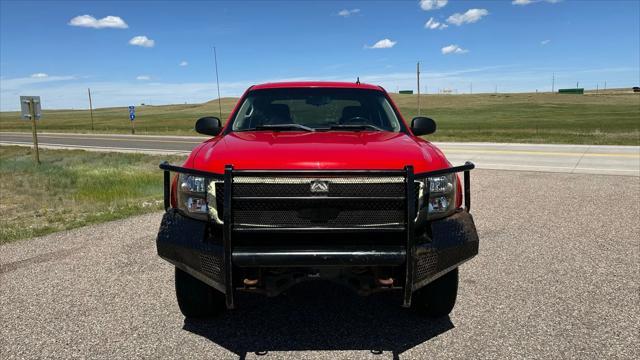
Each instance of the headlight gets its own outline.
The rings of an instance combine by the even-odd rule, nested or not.
[[[186,174],[180,174],[178,178],[177,195],[177,204],[179,209],[182,210],[185,215],[201,220],[207,220],[207,214],[208,208],[206,199],[207,189],[206,190],[207,184],[204,177],[200,177]]]
[[[456,199],[457,177],[455,174],[449,174],[447,175],[439,176],[428,178],[429,188],[429,199],[425,199],[426,193],[425,189],[426,187],[427,179],[421,180],[419,198],[419,209],[427,212],[427,220],[433,220],[448,216],[455,210]]]

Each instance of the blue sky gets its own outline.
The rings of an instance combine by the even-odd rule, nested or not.
[[[0,110],[17,110],[19,95],[41,95],[44,108],[87,108],[86,89],[91,86],[95,107],[120,106],[144,102],[154,104],[203,102],[216,97],[212,46],[217,46],[222,96],[238,96],[251,84],[269,81],[308,79],[355,81],[357,75],[364,81],[382,85],[389,91],[415,88],[415,63],[420,60],[423,71],[421,90],[433,93],[446,89],[468,93],[472,83],[474,92],[499,92],[550,91],[552,73],[556,75],[556,87],[574,87],[578,81],[581,87],[620,87],[637,86],[640,80],[640,1],[507,0],[503,1],[327,1],[251,2],[57,1],[2,1],[0,7]]]

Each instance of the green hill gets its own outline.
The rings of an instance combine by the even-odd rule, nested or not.
[[[639,145],[640,133],[640,94],[625,90],[610,90],[605,93],[588,92],[584,95],[541,93],[452,95],[421,95],[422,114],[434,118],[438,125],[438,131],[428,138],[439,141],[476,141]],[[135,125],[137,134],[161,134],[194,135],[193,124],[197,118],[208,115],[219,116],[217,99],[201,104],[150,106],[137,106]],[[91,132],[89,110],[45,110],[39,125],[40,131]],[[127,133],[131,131],[127,107],[94,109],[94,131],[105,133]],[[0,117],[0,131],[30,131],[30,123],[19,119],[19,112],[1,112]],[[407,121],[417,114],[417,95],[391,94]],[[238,98],[222,98],[223,119],[227,118]]]

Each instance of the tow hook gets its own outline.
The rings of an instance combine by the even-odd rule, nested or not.
[[[394,281],[394,279],[392,278],[385,278],[387,279],[382,278],[378,278],[377,280],[379,284],[380,285],[390,287],[393,285]]]
[[[250,287],[255,286],[258,284],[258,279],[250,279],[246,278],[243,280],[243,284]]]

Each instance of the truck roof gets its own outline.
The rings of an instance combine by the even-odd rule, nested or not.
[[[379,91],[383,89],[379,86],[368,84],[352,82],[338,82],[316,81],[301,81],[299,82],[277,82],[260,84],[252,86],[249,90],[275,89],[282,88],[341,88],[360,89],[375,90]]]

